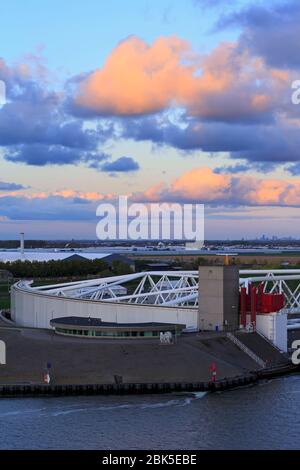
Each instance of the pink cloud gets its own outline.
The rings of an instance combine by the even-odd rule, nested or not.
[[[193,201],[201,203],[225,205],[268,206],[300,206],[300,179],[266,179],[248,176],[215,173],[212,169],[204,167],[205,168],[197,168],[186,173],[173,181],[169,187],[163,187],[159,185],[149,189],[141,196],[144,200],[148,200],[150,195],[152,201]]]
[[[64,189],[51,192],[47,192],[43,191],[39,192],[30,192],[30,193],[22,191],[14,192],[1,191],[0,198],[10,197],[14,197],[26,200],[46,200],[52,197],[56,197],[68,200],[76,198],[92,202],[96,201],[107,200],[112,200],[116,198],[116,194],[110,193],[102,193],[90,191],[80,191],[69,188]]]
[[[245,50],[241,51],[236,43],[222,43],[206,56],[194,53],[187,42],[175,36],[158,38],[150,46],[139,37],[131,36],[120,43],[113,49],[103,66],[93,72],[79,84],[74,100],[75,106],[100,115],[137,115],[157,112],[173,106],[184,106],[190,115],[218,119],[224,118],[228,120],[238,117],[270,112],[281,99],[289,79],[289,72],[268,67],[261,58],[253,57]]]
[[[150,46],[137,37],[130,37],[118,44],[107,59],[102,69],[96,70],[85,80],[81,84],[76,99],[76,104],[100,113],[127,115],[148,113],[158,111],[170,105],[174,99],[179,104],[187,100],[195,88],[197,81],[193,76],[194,67],[180,63],[184,58],[188,58],[189,46],[187,42],[173,36],[168,38],[158,38]]]
[[[229,174],[216,172],[207,167],[200,167],[187,172],[171,182],[168,186],[163,183],[158,183],[142,192],[128,193],[129,200],[140,202],[195,202],[225,206],[239,205],[244,206],[269,206],[300,207],[300,178],[281,179],[271,178],[261,178],[239,174]],[[49,201],[58,199],[67,203],[76,199],[92,203],[104,201],[116,201],[119,195],[115,193],[106,193],[79,191],[68,188],[51,192],[27,193],[23,192],[13,193],[1,193],[0,201],[9,197],[19,201]]]

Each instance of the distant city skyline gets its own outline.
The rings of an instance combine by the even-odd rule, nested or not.
[[[234,239],[268,237],[297,237],[300,232],[299,212],[300,202],[300,106],[292,103],[292,83],[300,78],[300,60],[298,50],[300,23],[300,2],[295,0],[186,0],[128,0],[126,4],[118,0],[108,2],[72,0],[58,1],[12,0],[1,5],[0,54],[0,80],[5,84],[6,100],[0,99],[0,239],[16,239],[22,230],[30,239],[96,239],[96,208],[99,202],[110,201],[120,195],[127,195],[136,201],[194,202],[206,204],[205,239]]]

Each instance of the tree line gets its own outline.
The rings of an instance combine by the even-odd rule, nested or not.
[[[131,272],[130,265],[118,260],[113,261],[111,266],[101,259],[96,259],[94,260],[51,260],[42,262],[34,261],[22,261],[18,260],[13,262],[0,262],[0,270],[7,270],[16,278],[48,278],[65,277],[80,276],[99,275],[103,276],[108,275],[123,275]]]

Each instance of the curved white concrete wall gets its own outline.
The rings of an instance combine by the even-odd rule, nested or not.
[[[19,287],[16,283],[11,290],[11,312],[12,318],[18,326],[22,326],[38,328],[51,328],[50,323],[51,319],[60,317],[73,316],[101,318],[103,321],[123,323],[154,322],[159,322],[184,324],[188,327],[199,327],[198,322],[198,309],[187,307],[164,307],[157,305],[140,305],[112,302],[104,302],[53,296],[44,294],[40,292],[35,292],[25,288]]]

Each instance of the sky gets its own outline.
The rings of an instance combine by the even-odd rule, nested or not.
[[[135,201],[156,202],[205,203],[205,235],[206,239],[229,238],[255,238],[263,234],[299,237],[300,177],[300,106],[292,102],[292,83],[300,78],[300,3],[296,0],[238,0],[229,2],[224,0],[112,0],[108,2],[97,0],[43,0],[4,0],[1,4],[0,53],[0,78],[6,89],[5,103],[0,100],[0,239],[17,238],[21,230],[30,239],[96,238],[96,208],[100,202],[113,201],[120,195],[127,195]]]

